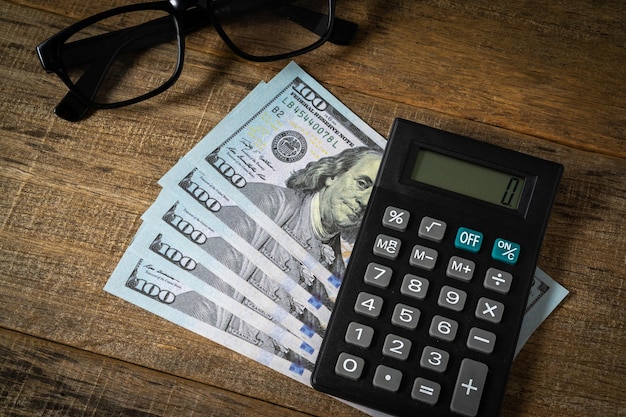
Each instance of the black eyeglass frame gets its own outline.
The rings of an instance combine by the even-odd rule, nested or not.
[[[255,56],[242,51],[233,43],[219,23],[220,17],[215,16],[221,12],[215,9],[215,0],[171,0],[167,1],[156,1],[123,6],[96,14],[69,26],[36,47],[43,69],[49,73],[55,73],[64,83],[70,91],[63,100],[80,102],[85,109],[78,115],[65,117],[57,112],[60,116],[69,120],[80,120],[86,111],[86,107],[101,109],[112,109],[137,103],[149,99],[165,91],[175,83],[182,73],[185,51],[185,34],[204,26],[213,25],[220,36],[233,52],[245,59],[258,62],[266,62],[290,58],[312,51],[331,39],[335,22],[335,0],[328,0],[328,14],[326,27],[314,31],[320,36],[318,41],[306,47],[283,54],[268,56]],[[119,51],[119,47],[112,53],[99,55],[92,60],[90,67],[78,82],[73,82],[65,69],[63,54],[67,40],[80,31],[100,21],[117,15],[145,10],[162,11],[172,16],[175,29],[178,52],[176,67],[170,78],[160,86],[135,98],[113,103],[99,103],[85,93],[76,85],[83,82],[92,86],[88,89],[95,96],[102,77],[106,72],[108,67]],[[356,30],[356,25],[341,20],[342,32],[334,43],[347,44]],[[138,26],[120,30],[119,32],[134,30],[140,31],[139,27],[152,24],[153,21]],[[289,5],[290,1],[271,0],[265,3]],[[87,38],[84,42],[101,44],[92,38]],[[198,21],[199,14],[204,14],[205,21]],[[193,22],[189,25],[185,25],[186,19]],[[99,64],[100,68],[94,68],[95,64]],[[252,3],[259,0],[247,0]],[[315,28],[307,27],[310,31]]]
[[[109,109],[121,107],[137,103],[146,100],[163,92],[172,86],[177,80],[182,72],[185,50],[184,36],[181,36],[181,14],[186,10],[181,7],[182,3],[166,1],[149,2],[123,6],[96,14],[71,25],[37,46],[37,50],[43,69],[49,73],[55,73],[64,83],[75,97],[87,106],[100,109]],[[145,10],[163,11],[174,17],[173,22],[175,26],[178,50],[176,67],[171,77],[159,87],[135,98],[113,103],[101,103],[93,101],[93,97],[88,97],[75,85],[82,81],[82,77],[77,83],[73,82],[67,72],[63,60],[63,47],[66,41],[80,31],[98,22],[120,14],[130,13]],[[96,72],[100,77],[105,73],[111,61],[115,58],[116,54],[101,54],[96,58],[96,62],[105,65]],[[93,92],[97,92],[97,86]],[[97,62],[107,60],[108,62]]]

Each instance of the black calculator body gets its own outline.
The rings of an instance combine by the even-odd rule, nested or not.
[[[317,390],[396,416],[496,416],[501,404],[542,240],[563,167],[558,164],[401,119],[396,119],[368,205],[312,376],[312,384]]]

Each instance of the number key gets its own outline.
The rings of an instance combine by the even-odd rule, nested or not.
[[[347,353],[343,351],[339,356],[336,363],[335,368],[335,373],[340,376],[355,380],[358,380],[361,376],[365,365],[365,361],[361,358]]]
[[[376,318],[379,316],[383,305],[383,300],[381,297],[364,292],[360,292],[358,296],[354,308],[355,312],[369,317]]]
[[[439,306],[443,307],[459,312],[463,310],[466,300],[467,296],[467,292],[448,286],[443,286],[440,292],[438,303]]]
[[[420,314],[420,310],[414,307],[400,303],[395,306],[391,321],[394,325],[412,330],[416,328],[419,320]]]
[[[401,360],[406,360],[408,357],[412,346],[412,342],[408,339],[393,334],[389,334],[386,338],[383,347],[382,352],[384,356],[386,356]]]
[[[427,279],[411,274],[405,274],[400,290],[401,294],[420,300],[423,300],[426,296],[429,284],[429,282]]]
[[[385,288],[389,285],[392,275],[392,271],[389,267],[372,262],[370,262],[366,270],[364,277],[364,282],[368,284],[376,286],[381,288]]]
[[[458,328],[458,324],[456,321],[437,315],[433,317],[429,331],[430,336],[443,340],[450,342],[454,341]]]
[[[424,368],[432,370],[436,372],[443,373],[447,368],[448,362],[450,357],[449,353],[443,350],[435,348],[431,346],[426,346],[423,351],[422,356],[420,362],[420,366]]]
[[[350,344],[358,346],[363,348],[367,348],[370,346],[374,333],[374,328],[355,322],[351,322],[348,326],[345,336],[345,341]]]

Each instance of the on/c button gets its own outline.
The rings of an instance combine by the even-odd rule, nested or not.
[[[520,244],[513,242],[501,238],[497,238],[494,244],[491,255],[494,260],[500,261],[512,265],[516,264],[519,257],[520,250],[521,248]]]
[[[457,232],[456,238],[454,244],[456,248],[468,251],[474,253],[478,252],[482,244],[483,237],[482,233],[474,230],[463,227],[460,227]]]

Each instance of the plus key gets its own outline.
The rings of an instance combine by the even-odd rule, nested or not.
[[[481,399],[488,371],[488,367],[483,363],[466,358],[462,361],[450,406],[451,411],[460,415],[470,417],[475,417],[478,413]]]

